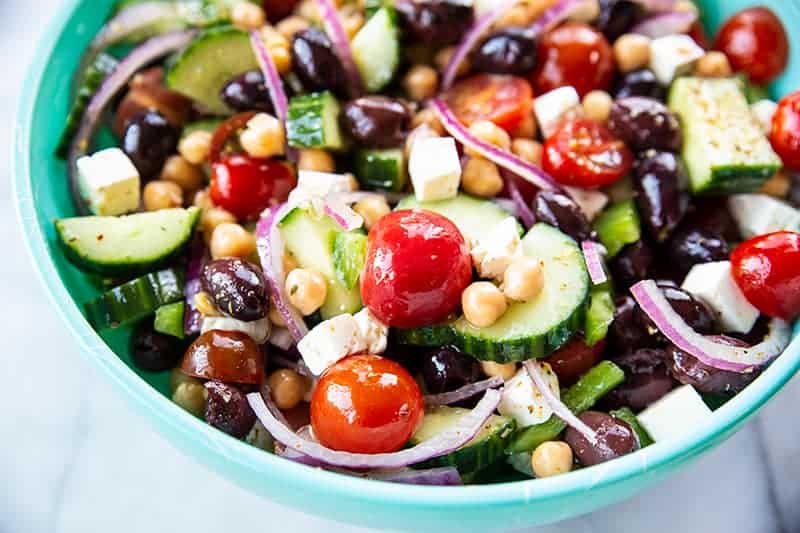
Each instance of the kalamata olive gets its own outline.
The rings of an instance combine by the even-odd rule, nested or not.
[[[204,268],[201,280],[203,290],[207,292],[221,311],[231,317],[244,321],[254,321],[265,317],[269,309],[269,295],[268,286],[261,270],[247,261],[237,258],[225,258],[209,262]]]
[[[717,369],[705,364],[698,359],[672,345],[669,350],[670,358],[668,369],[671,375],[680,383],[691,385],[701,393],[714,394],[734,394],[740,392],[761,373],[757,371],[742,373]]]
[[[694,265],[718,261],[723,261],[728,259],[730,251],[728,244],[722,236],[710,230],[704,229],[689,229],[685,230],[679,229],[672,237],[668,244],[668,253],[670,266],[681,276],[685,276]]]
[[[626,246],[610,261],[609,266],[615,282],[621,287],[629,287],[641,280],[650,278],[651,269],[654,259],[654,255],[650,246],[641,240]]]
[[[583,337],[576,337],[544,360],[549,363],[556,374],[562,387],[571,385],[602,359],[605,343],[601,341],[593,346],[587,345]]]
[[[244,73],[231,79],[222,89],[220,97],[231,109],[238,111],[260,111],[268,113],[275,113],[268,90],[266,86],[263,74],[257,70],[252,70]]]
[[[135,116],[128,123],[123,135],[122,148],[144,179],[152,178],[159,174],[167,158],[175,152],[179,138],[179,131],[167,121],[163,115],[156,111],[151,110]]]
[[[205,419],[208,424],[236,438],[244,438],[252,428],[256,421],[256,417],[243,392],[237,387],[217,381],[210,381],[204,384],[208,394],[205,412]]]
[[[533,210],[537,221],[546,223],[556,227],[579,242],[595,237],[594,232],[580,207],[568,196],[561,192],[554,191],[540,190],[536,195],[532,203]]]
[[[641,69],[629,72],[622,75],[616,84],[615,97],[620,98],[635,97],[633,96],[647,97],[661,101],[665,101],[666,92],[665,88],[659,83],[653,71],[646,69]]]
[[[614,42],[620,36],[628,32],[642,13],[641,7],[637,4],[628,0],[600,0],[600,14],[595,22],[595,26],[605,35],[610,42]]]
[[[769,332],[770,322],[771,324],[771,318],[765,315],[761,315],[748,333],[728,333],[728,338],[735,338],[749,345],[753,345],[761,343]]]
[[[704,303],[694,298],[692,295],[680,288],[659,283],[659,286],[672,307],[679,316],[693,329],[699,333],[711,335],[717,333],[718,329],[713,314]]]
[[[663,104],[657,100],[645,97],[634,96],[616,100],[612,106],[609,118],[609,126],[614,133],[636,152],[640,152],[651,149],[675,152],[680,150],[682,142],[682,135],[679,121],[676,115]]]
[[[234,331],[211,330],[202,334],[190,345],[185,354],[180,367],[182,372],[191,376],[204,379],[244,384],[260,384],[264,375],[264,356],[255,342],[245,333]]]
[[[637,165],[633,182],[636,195],[636,202],[644,226],[656,241],[663,242],[670,236],[685,215],[689,202],[689,197],[685,190],[686,176],[680,157],[670,152],[657,152],[652,150],[645,153]]]
[[[571,427],[567,429],[564,439],[570,446],[577,460],[584,466],[590,466],[602,463],[622,456],[635,451],[638,446],[638,441],[632,429],[628,424],[605,413],[594,411],[587,411],[579,415],[580,419],[595,431],[597,435],[597,442],[593,444],[579,432]]]
[[[480,364],[473,358],[449,348],[441,348],[430,352],[422,358],[422,374],[428,393],[435,394],[451,391],[481,379],[482,375]]]
[[[405,34],[410,41],[441,45],[453,44],[459,41],[472,25],[473,21],[473,9],[471,5],[457,0],[424,0],[420,1],[397,2],[396,8],[400,24]]]
[[[400,101],[392,98],[381,96],[369,96],[350,101],[345,107],[341,119],[344,128],[356,142],[363,145],[376,148],[390,148],[402,145],[410,127],[411,115],[407,106]]]
[[[536,67],[536,41],[529,33],[520,28],[508,28],[495,33],[487,38],[474,54],[472,61],[473,68],[478,71],[499,74],[505,74],[522,75],[530,72]]]
[[[636,350],[640,348],[651,347],[657,345],[657,339],[654,334],[647,319],[631,296],[624,295],[617,298],[614,319],[609,329],[608,337],[612,350],[618,353],[624,353],[630,350]]]
[[[132,361],[137,368],[151,372],[161,372],[175,367],[181,359],[182,351],[180,344],[177,338],[154,331],[150,322],[145,321],[137,327],[131,337],[131,355]]]
[[[680,229],[705,229],[721,236],[728,242],[738,242],[741,238],[738,227],[728,208],[726,197],[694,197]]]
[[[611,408],[617,408],[627,406],[636,411],[642,410],[668,393],[674,387],[674,380],[668,375],[666,366],[668,354],[664,349],[653,349],[645,348],[614,358],[614,362],[624,370],[626,375],[625,381],[609,393],[604,399],[603,404]]]
[[[322,31],[316,28],[309,28],[299,31],[294,35],[291,48],[293,69],[306,89],[310,91],[317,91],[329,89],[339,95],[344,95],[347,91],[347,76],[342,64],[335,52],[328,36]]]
[[[796,208],[800,207],[800,174],[794,173],[790,173],[790,187],[786,198],[787,202]]]

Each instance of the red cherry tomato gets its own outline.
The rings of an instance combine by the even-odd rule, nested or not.
[[[369,233],[365,266],[361,279],[361,294],[363,302],[379,320],[393,327],[411,328],[434,324],[443,320],[460,306],[461,294],[472,279],[472,266],[468,245],[458,229],[448,218],[425,210],[400,210],[381,218]]]
[[[572,340],[544,360],[549,363],[558,377],[561,386],[568,386],[576,382],[578,378],[589,370],[602,359],[604,348],[604,342],[600,342],[592,346],[588,346],[583,338],[579,337]]]
[[[533,77],[534,87],[538,95],[563,86],[574,86],[581,97],[593,90],[608,90],[613,82],[615,70],[612,47],[604,35],[588,25],[579,23],[568,23],[558,27],[547,33],[541,38],[538,48],[538,67]]]
[[[254,111],[248,111],[235,114],[220,124],[216,129],[212,137],[209,154],[209,160],[212,165],[217,162],[224,156],[223,152],[228,144],[230,138],[246,127],[247,123],[258,113]]]
[[[285,201],[297,182],[295,175],[284,163],[278,161],[252,158],[246,155],[231,155],[212,165],[212,177],[210,193],[213,202],[234,214],[237,218],[246,220],[255,219],[266,207]]]
[[[785,166],[794,170],[800,170],[800,90],[783,98],[780,102],[773,119],[770,139],[773,147],[783,161]]]
[[[533,94],[530,84],[523,78],[506,75],[479,74],[459,82],[445,93],[444,98],[460,121],[468,126],[474,122],[481,120],[488,120],[509,132],[513,131],[532,110]]]
[[[800,233],[783,231],[756,237],[745,242],[735,249],[731,257],[734,278],[748,301],[766,315],[786,320],[790,320],[800,315]]]
[[[783,25],[778,17],[767,7],[753,7],[742,11],[732,17],[724,24],[717,37],[715,48],[725,53],[728,57],[734,69],[746,72],[752,81],[759,84],[765,84],[773,80],[781,74],[787,66],[789,55],[789,41]]]
[[[633,155],[622,140],[618,139],[606,126],[589,119],[576,119],[563,122],[558,129],[545,143],[543,155],[543,167],[555,180],[564,185],[591,188],[605,186],[615,182],[629,172],[633,163]]]
[[[339,361],[325,371],[315,389],[311,403],[311,422],[314,434],[322,444],[330,448],[355,453],[388,453],[400,449],[415,432],[422,420],[424,413],[423,399],[417,382],[402,366],[391,360],[375,355],[354,355]]]

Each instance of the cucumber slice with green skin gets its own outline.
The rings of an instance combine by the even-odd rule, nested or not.
[[[366,256],[367,236],[361,233],[349,232],[342,232],[335,236],[333,248],[333,263],[336,277],[347,289],[351,290],[357,287],[365,262]]]
[[[351,43],[353,58],[368,92],[379,92],[389,84],[393,78],[399,65],[400,53],[399,35],[394,8],[390,5],[386,4],[377,11],[358,32]]]
[[[169,69],[165,78],[167,87],[180,93],[200,104],[211,114],[224,115],[232,112],[220,97],[221,90],[232,78],[245,72],[259,68],[257,61],[251,47],[249,34],[231,26],[221,26],[206,30],[196,37],[177,58]]]
[[[781,166],[781,160],[774,151],[750,110],[747,100],[738,81],[734,78],[720,79],[685,77],[675,81],[669,94],[669,106],[681,119],[684,140],[682,153],[689,175],[691,188],[694,194],[752,192],[758,190]]]
[[[487,467],[502,458],[508,440],[516,427],[516,421],[512,418],[493,414],[487,421],[476,436],[465,445],[453,452],[416,465],[417,468],[431,468],[441,466],[452,466],[456,467],[464,480],[468,482],[469,476]],[[409,441],[412,446],[425,441],[448,429],[462,417],[469,413],[469,409],[441,406],[425,414],[422,424]]]
[[[355,154],[354,163],[355,174],[363,187],[371,189],[381,189],[399,192],[403,190],[407,180],[405,158],[403,149],[385,149],[383,150],[360,150]]]
[[[339,118],[341,107],[334,95],[327,91],[294,97],[290,100],[287,119],[287,137],[289,145],[296,148],[313,148],[335,150],[340,150],[345,146],[339,123]]]
[[[532,452],[521,452],[508,455],[506,461],[515,471],[532,478],[536,477],[533,471],[531,462],[532,458]]]
[[[364,4],[365,17],[368,19],[370,18],[382,8],[388,2],[385,0],[364,0],[363,4]]]
[[[183,340],[185,336],[184,323],[185,301],[181,301],[161,306],[155,311],[154,330]]]
[[[118,217],[87,216],[57,220],[55,224],[60,241],[69,259],[78,266],[88,271],[110,276],[129,275],[149,271],[164,265],[181,252],[192,236],[195,227],[200,217],[200,210],[194,206],[187,209],[169,209]]]
[[[749,79],[747,75],[743,73],[735,74],[735,78],[738,82],[749,105],[765,99],[770,99],[769,89],[766,87],[754,84]]]
[[[614,204],[605,210],[597,219],[594,226],[602,243],[608,251],[608,259],[614,258],[626,245],[638,242],[641,238],[641,223],[633,199]]]
[[[602,397],[621,383],[625,377],[624,372],[616,365],[609,361],[603,361],[591,369],[569,388],[562,392],[561,400],[573,413],[579,414],[589,409]],[[548,420],[542,423],[527,427],[517,432],[506,451],[507,455],[532,451],[543,442],[555,440],[567,426],[558,416],[552,415]]]
[[[614,319],[615,306],[613,292],[609,284],[602,285],[593,287],[590,292],[589,303],[586,314],[585,339],[587,345],[592,346],[605,339],[609,328]]]
[[[645,429],[640,423],[634,412],[628,407],[624,407],[610,412],[610,415],[623,421],[629,424],[636,435],[639,442],[640,448],[644,448],[654,443],[654,441]]]
[[[174,269],[167,269],[140,277],[112,289],[86,304],[87,319],[97,329],[114,328],[132,323],[152,314],[160,307],[183,299],[183,290],[184,286],[183,275]]]
[[[320,311],[323,320],[345,313],[355,313],[362,308],[359,284],[349,288],[337,278],[334,265],[334,247],[337,236],[343,232],[335,222],[327,216],[316,217],[305,209],[295,208],[282,219],[279,225],[287,250],[292,253],[300,267],[313,269],[323,275],[328,283],[327,297]]]
[[[544,288],[538,297],[531,301],[511,304],[504,315],[492,326],[478,329],[462,317],[451,323],[412,330],[398,330],[398,338],[402,343],[426,346],[453,345],[479,360],[505,363],[545,357],[564,345],[576,332],[584,327],[584,313],[589,290],[589,279],[582,253],[574,240],[553,227],[545,224],[536,224],[521,241],[524,255],[544,264]]]

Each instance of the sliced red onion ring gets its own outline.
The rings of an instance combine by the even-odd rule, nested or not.
[[[288,211],[287,203],[280,206],[269,208],[263,212],[256,227],[257,247],[262,268],[270,286],[272,297],[278,310],[285,321],[289,331],[297,343],[308,333],[308,329],[302,317],[289,303],[284,290],[285,280],[285,274],[283,270],[283,260],[284,246],[278,225],[278,223]]]
[[[348,37],[343,27],[335,5],[331,0],[317,0],[317,4],[322,21],[326,32],[331,40],[337,55],[341,62],[349,79],[351,96],[353,98],[359,97],[363,92],[363,85],[360,73],[353,58]]]
[[[604,247],[596,242],[587,240],[581,243],[583,253],[591,281],[595,285],[599,285],[608,281],[608,278],[603,263],[602,256],[606,253]]]
[[[431,99],[431,105],[447,132],[464,145],[469,147],[503,168],[517,175],[542,189],[551,190],[561,190],[553,178],[541,169],[524,161],[511,153],[476,138],[469,131],[456,117],[444,101],[438,98]]]
[[[491,199],[492,203],[493,203],[507,212],[511,215],[515,217],[520,217],[519,210],[516,203],[510,199],[506,198],[501,198],[497,197]]]
[[[636,284],[630,289],[633,296],[642,309],[655,324],[662,334],[680,349],[699,359],[703,363],[718,369],[744,373],[768,363],[783,352],[791,340],[791,328],[787,322],[774,318],[770,323],[769,332],[764,341],[751,347],[739,347],[713,340],[696,332],[677,314],[655,282],[651,280],[645,280]]]
[[[282,79],[273,60],[269,54],[259,31],[253,29],[250,34],[251,45],[265,79],[265,83],[269,92],[277,117],[282,121],[286,121],[288,114],[288,99],[283,87]]]
[[[88,215],[89,211],[81,193],[76,163],[79,158],[87,154],[91,146],[91,142],[98,128],[103,113],[112,100],[127,84],[133,75],[150,63],[187,45],[197,32],[191,30],[164,34],[148,40],[133,50],[118,64],[116,68],[104,81],[91,100],[81,120],[81,124],[71,144],[68,156],[68,169],[71,192],[76,209],[80,215]]]
[[[584,4],[588,0],[560,0],[546,10],[529,27],[529,31],[535,36],[542,34],[565,20]]]
[[[435,486],[451,486],[464,485],[457,468],[450,466],[418,470],[408,469],[392,472],[385,472],[371,473],[367,474],[366,478],[382,481],[407,484]]]
[[[116,44],[137,33],[156,26],[160,21],[175,20],[177,16],[175,3],[159,1],[152,1],[132,4],[122,9],[110,20],[106,23],[96,35],[88,47],[87,58],[112,45]]]
[[[530,229],[536,222],[536,218],[534,213],[523,197],[515,181],[513,176],[504,176],[507,190],[508,189],[509,195],[516,209],[518,215],[527,229]]]
[[[363,223],[363,218],[345,203],[337,200],[334,198],[330,197],[325,201],[324,212],[331,218],[345,231],[351,231],[362,227]]]
[[[208,250],[201,239],[196,239],[192,244],[187,268],[184,292],[186,311],[184,317],[184,331],[187,336],[195,335],[200,333],[203,319],[202,315],[197,308],[195,304],[195,297],[201,290],[201,278],[203,269],[208,259]]]
[[[287,328],[273,326],[269,341],[270,344],[284,351],[290,350],[295,343],[292,335]]]
[[[654,39],[675,34],[683,34],[688,33],[693,25],[697,20],[697,14],[691,11],[672,11],[651,16],[638,23],[632,28],[631,33],[641,34]]]
[[[424,401],[427,406],[432,407],[444,405],[449,405],[467,399],[486,390],[496,388],[502,386],[504,382],[503,378],[499,376],[495,376],[491,378],[466,385],[455,390],[443,393],[424,396]]]
[[[391,453],[371,454],[352,453],[333,450],[299,436],[274,417],[260,393],[251,393],[246,397],[259,419],[272,436],[287,447],[329,465],[353,469],[398,468],[418,463],[447,454],[459,448],[468,442],[478,433],[485,422],[494,412],[500,400],[501,392],[490,388],[471,412],[460,419],[458,423],[434,437],[416,446]]]
[[[542,395],[545,401],[550,407],[556,416],[560,418],[567,424],[582,434],[589,442],[593,444],[597,442],[597,435],[595,431],[581,420],[552,392],[542,371],[539,363],[533,360],[529,360],[524,363],[525,369],[536,387]]]

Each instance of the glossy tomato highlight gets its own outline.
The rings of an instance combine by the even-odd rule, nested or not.
[[[759,84],[769,83],[781,74],[787,66],[789,57],[789,42],[784,26],[774,12],[766,7],[755,7],[743,10],[732,17],[723,25],[718,34],[715,47],[726,54],[734,70],[746,72],[752,81]]]
[[[279,161],[253,158],[242,153],[225,157],[212,165],[212,175],[210,193],[212,201],[217,205],[231,212],[240,220],[254,220],[267,207],[286,201],[290,192],[297,185],[297,179],[292,170],[285,164]]]
[[[772,127],[770,138],[773,147],[781,158],[785,166],[794,170],[800,170],[800,90],[785,97],[781,100],[773,117]]]
[[[511,133],[532,111],[533,92],[528,81],[523,78],[507,75],[478,74],[459,82],[446,92],[443,97],[446,102],[460,121],[468,126],[475,122],[482,120],[488,120]]]

